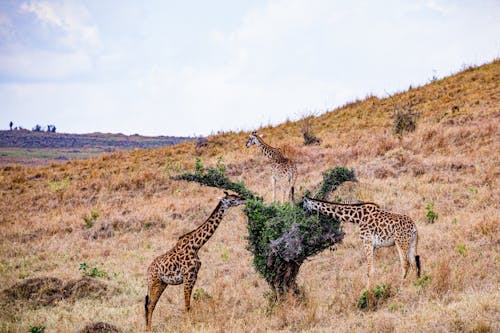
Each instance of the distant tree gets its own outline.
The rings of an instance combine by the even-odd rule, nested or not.
[[[56,127],[53,125],[47,125],[47,132],[50,132],[55,133],[56,131]]]
[[[37,132],[41,132],[42,130],[42,126],[38,124],[36,125],[34,125],[36,126],[32,128],[32,131]]]
[[[50,132],[55,133],[56,132],[56,128],[53,124],[52,127],[52,131]]]
[[[14,122],[10,121],[9,125],[10,127],[11,132],[12,131],[13,123]]]

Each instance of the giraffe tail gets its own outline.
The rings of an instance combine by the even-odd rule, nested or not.
[[[148,307],[150,300],[149,295],[146,295],[145,298],[145,313],[146,325],[148,325]]]
[[[412,238],[410,244],[409,252],[408,255],[410,263],[416,268],[417,273],[417,277],[420,278],[421,272],[421,268],[420,257],[417,253],[418,234],[417,233],[416,227],[415,226],[412,232]]]
[[[417,270],[417,277],[420,278],[421,272],[420,256],[418,255],[416,255],[415,258]]]
[[[294,186],[292,186],[290,192],[292,203],[295,202],[294,195]]]

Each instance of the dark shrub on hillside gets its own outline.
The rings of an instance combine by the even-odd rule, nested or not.
[[[310,114],[303,117],[300,127],[304,140],[304,145],[322,144],[321,143],[322,140],[315,135],[312,128],[312,120],[314,116]]]
[[[407,103],[404,107],[400,108],[396,108],[393,115],[394,122],[393,123],[393,133],[396,135],[401,136],[406,133],[413,132],[416,128],[416,121],[419,113],[415,111],[411,103]]]

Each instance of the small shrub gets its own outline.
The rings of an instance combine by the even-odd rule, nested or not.
[[[212,298],[208,292],[203,288],[196,288],[193,294],[193,300],[196,301],[206,301]]]
[[[83,218],[85,225],[86,228],[90,228],[94,225],[97,220],[99,216],[99,212],[95,210],[91,210],[90,214],[88,215],[84,215]]]
[[[321,143],[321,139],[315,136],[315,135],[312,129],[312,121],[314,117],[314,115],[310,114],[303,116],[302,121],[300,127],[304,140],[304,145],[322,144]]]
[[[385,300],[391,296],[391,289],[390,285],[376,285],[373,289],[364,291],[361,296],[358,300],[357,305],[359,309],[366,310],[374,310]]]
[[[96,267],[91,267],[85,262],[83,263],[81,263],[80,266],[79,270],[81,271],[83,276],[94,277],[98,278],[101,277],[108,277],[108,273],[106,271],[102,270],[100,270]]]
[[[33,132],[42,132],[43,130],[41,125],[37,124],[38,125],[35,125],[32,129]]]
[[[412,102],[408,102],[403,108],[396,108],[393,115],[394,122],[393,123],[393,133],[396,135],[401,136],[406,133],[413,132],[416,128],[416,121],[418,114],[413,108]]]
[[[40,326],[30,325],[29,328],[29,332],[32,333],[44,333],[45,331],[45,326]]]
[[[198,175],[203,174],[205,168],[204,167],[200,158],[196,158],[195,161],[195,174]]]
[[[48,183],[49,187],[49,189],[53,192],[59,193],[60,192],[64,192],[68,186],[69,184],[69,180],[70,179],[66,178],[60,181],[52,181]]]
[[[426,211],[426,222],[427,224],[431,224],[435,222],[437,220],[438,216],[438,214],[433,210],[434,206],[434,202],[432,201],[428,203],[427,203],[425,207]]]

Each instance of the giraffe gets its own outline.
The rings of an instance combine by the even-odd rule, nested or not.
[[[271,181],[273,192],[273,201],[276,201],[276,192],[277,182],[284,183],[283,195],[282,200],[284,203],[285,197],[291,202],[293,202],[294,196],[294,187],[297,175],[297,168],[294,162],[290,159],[284,156],[283,152],[279,148],[275,148],[265,143],[262,138],[257,135],[255,130],[249,137],[245,147],[250,148],[253,144],[260,148],[263,155],[271,160],[272,164],[272,174]]]
[[[402,279],[406,278],[410,264],[417,271],[417,277],[420,277],[420,258],[417,254],[417,246],[418,238],[416,226],[410,217],[382,210],[376,203],[355,203],[351,204],[341,203],[336,203],[305,197],[303,203],[305,209],[335,218],[341,223],[350,222],[359,226],[360,230],[360,236],[366,253],[368,264],[368,274],[367,289],[370,289],[370,278],[375,274],[374,257],[376,249],[396,245],[399,254],[402,271]]]
[[[225,197],[221,198],[218,204],[206,221],[194,230],[181,236],[174,247],[164,254],[155,258],[148,268],[147,273],[148,293],[145,298],[146,331],[151,330],[152,322],[152,315],[155,307],[160,297],[167,285],[175,285],[184,284],[184,289],[185,305],[184,312],[186,317],[190,309],[190,301],[192,290],[197,278],[197,274],[201,266],[201,262],[197,254],[200,248],[206,243],[216,230],[227,210],[231,207],[235,207],[244,203],[246,199],[237,195],[225,193]]]

